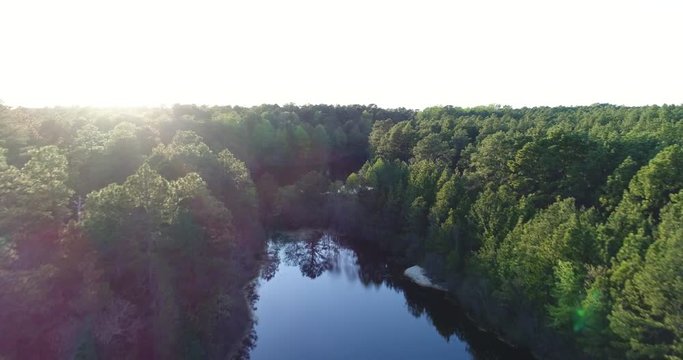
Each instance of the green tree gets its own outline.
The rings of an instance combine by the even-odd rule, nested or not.
[[[449,164],[455,155],[455,149],[451,148],[448,142],[442,140],[438,134],[430,134],[417,141],[417,142],[412,150],[413,156],[416,161],[425,160],[438,161]]]
[[[391,127],[389,131],[384,135],[375,149],[377,155],[386,159],[391,160],[398,159],[402,161],[407,161],[410,157],[411,153],[411,149],[414,144],[414,132],[409,122],[405,121],[397,124]]]
[[[383,140],[385,136],[389,131],[392,127],[392,121],[388,120],[381,120],[375,122],[372,127],[369,137],[369,145],[372,157],[379,155],[379,149],[382,145]]]
[[[4,155],[4,150],[0,149],[0,236],[8,236],[18,248],[20,255],[31,257],[33,261],[40,262],[44,257],[48,257],[58,238],[58,232],[61,225],[70,214],[69,204],[73,191],[66,185],[68,178],[68,167],[66,158],[55,145],[29,150],[30,159],[20,170],[13,166],[7,164]]]
[[[643,263],[631,279],[627,280],[622,294],[618,296],[610,318],[610,327],[619,338],[629,358],[683,358],[683,331],[680,326],[683,322],[683,302],[680,295],[683,291],[683,219],[683,191],[672,197],[671,203],[662,209],[662,221],[658,227],[656,240],[648,250]]]
[[[570,330],[577,331],[581,330],[581,315],[583,312],[580,305],[583,295],[582,281],[584,277],[576,267],[570,261],[558,260],[553,272],[555,281],[551,289],[551,295],[554,301],[547,306],[551,325],[556,328],[566,331]]]
[[[508,186],[504,185],[495,190],[489,187],[483,192],[479,196],[472,206],[469,216],[477,229],[476,233],[480,239],[481,246],[477,254],[478,260],[490,270],[495,269],[495,256],[500,244],[507,235],[516,225],[523,213],[515,196]]]
[[[668,202],[670,194],[674,193],[683,188],[683,174],[680,170],[683,166],[683,147],[676,145],[672,145],[662,150],[645,166],[639,170],[632,179],[621,201],[602,229],[602,238],[605,245],[606,258],[614,257],[618,252],[622,252],[622,258],[626,257],[626,252],[642,256],[649,245],[651,241],[652,228],[658,221],[660,209]],[[626,248],[622,249],[630,234],[631,240]],[[641,239],[635,242],[636,238]]]
[[[514,159],[508,163],[511,173],[511,184],[518,193],[525,195],[531,195],[538,202],[537,206],[542,207],[550,203],[555,196],[566,197],[574,197],[579,205],[589,206],[595,203],[597,197],[596,193],[606,176],[602,167],[605,156],[605,151],[599,144],[582,134],[569,132],[562,130],[552,131],[547,137],[526,143],[515,155]]]
[[[539,213],[526,223],[519,223],[505,238],[498,251],[496,261],[504,295],[508,299],[527,299],[537,306],[542,306],[551,302],[551,290],[554,284],[553,270],[559,261],[585,261],[595,250],[590,247],[594,245],[595,231],[590,214],[582,213],[575,208],[574,199],[559,200]]]
[[[622,162],[608,178],[603,190],[603,193],[600,197],[600,204],[604,207],[606,211],[610,212],[615,209],[622,198],[624,192],[628,187],[630,181],[637,171],[639,167],[637,163],[629,156]]]

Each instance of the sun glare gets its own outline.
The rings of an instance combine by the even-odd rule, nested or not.
[[[405,106],[413,108],[442,104],[469,106],[497,103],[516,106],[589,104],[599,102],[635,105],[655,103],[681,103],[683,49],[679,46],[683,3],[672,1],[577,1],[553,2],[528,0],[515,2],[490,0],[478,2],[427,1],[416,3],[388,1],[257,1],[134,1],[100,2],[69,0],[60,2],[31,0],[5,3],[0,28],[5,56],[0,57],[0,100],[9,105],[39,106],[50,105],[155,105],[181,103],[253,105],[263,103],[374,103],[384,106]]]

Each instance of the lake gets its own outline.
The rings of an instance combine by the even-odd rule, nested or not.
[[[492,334],[481,331],[466,317],[462,309],[444,293],[431,289],[422,288],[407,280],[398,269],[383,261],[378,253],[349,246],[331,231],[300,231],[292,233],[281,233],[272,237],[268,244],[268,255],[255,288],[254,316],[256,321],[251,345],[250,358],[254,360],[273,359],[291,360],[322,359],[532,359],[528,352],[507,345]]]

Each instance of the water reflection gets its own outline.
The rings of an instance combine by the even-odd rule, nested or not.
[[[384,261],[385,257],[368,249],[352,248],[333,233],[322,231],[301,231],[294,233],[280,233],[273,236],[267,251],[267,259],[262,268],[259,285],[254,291],[263,292],[264,299],[254,298],[254,307],[258,323],[241,355],[246,358],[250,353],[255,358],[316,358],[315,347],[320,345],[325,358],[365,357],[376,358],[380,353],[382,358],[392,357],[413,358],[418,355],[422,358],[525,359],[532,357],[526,352],[510,347],[491,334],[480,331],[454,302],[441,292],[416,286],[402,276],[399,269],[393,268]],[[312,330],[323,333],[301,339],[293,337],[288,341],[291,331],[306,333]],[[349,352],[349,344],[360,344],[360,353]],[[316,307],[333,307],[333,312],[316,312]],[[295,268],[301,274],[298,281],[292,272]],[[417,324],[409,318],[422,319]],[[403,306],[395,305],[402,298]],[[407,344],[400,343],[403,335]]]
[[[322,233],[318,231],[312,231],[304,235],[303,241],[291,241],[285,242],[283,247],[284,261],[291,266],[298,266],[302,274],[312,279],[316,278],[326,271],[332,270],[333,268],[338,267],[339,255],[339,246],[334,242],[332,234],[328,233]]]
[[[266,253],[266,259],[261,271],[261,278],[267,281],[271,279],[277,272],[281,261],[284,260],[286,265],[298,267],[303,275],[309,278],[314,279],[321,275],[324,271],[338,271],[339,263],[339,254],[340,248],[336,243],[333,234],[315,230],[310,231],[288,232],[275,233],[268,245]]]

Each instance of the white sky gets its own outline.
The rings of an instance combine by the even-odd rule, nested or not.
[[[254,105],[264,103],[374,103],[380,106],[419,108],[434,105],[474,106],[494,103],[515,106],[589,104],[599,102],[632,105],[683,104],[683,0],[536,0],[405,1],[397,0],[242,0],[238,1],[46,0],[0,0],[0,101],[9,106],[96,105],[104,106],[167,105],[178,103]]]

